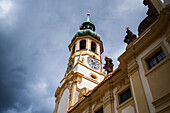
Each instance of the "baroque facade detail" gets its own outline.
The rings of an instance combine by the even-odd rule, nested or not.
[[[87,20],[81,24],[80,28],[75,35],[71,41],[69,46],[70,54],[66,72],[63,78],[60,83],[62,84],[56,89],[55,95],[56,98],[55,103],[54,113],[170,113],[170,98],[170,89],[169,84],[170,78],[169,74],[170,60],[170,17],[170,4],[166,0],[162,0],[162,5],[160,2],[152,0],[144,0],[144,5],[148,5],[149,8],[147,14],[148,16],[140,23],[139,28],[139,35],[138,37],[134,34],[127,27],[127,34],[125,37],[124,42],[127,43],[126,51],[118,57],[119,64],[118,68],[113,70],[114,65],[111,58],[105,57],[106,62],[103,66],[101,56],[104,50],[100,35],[95,32],[95,25],[90,22],[90,12],[87,13]],[[106,75],[105,70],[107,73]]]
[[[158,12],[152,3],[151,0],[144,0],[143,3],[145,6],[148,6],[148,10],[146,14],[147,14],[147,16],[140,24],[138,28],[138,35],[139,35],[145,31],[150,25],[158,19],[159,13]]]

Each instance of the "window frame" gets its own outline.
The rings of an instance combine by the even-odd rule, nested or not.
[[[149,70],[150,69],[157,65],[158,64],[163,60],[167,57],[166,56],[163,50],[162,49],[163,48],[159,48],[161,49],[152,56],[148,59],[146,61],[148,65]],[[160,56],[161,56],[161,59],[157,58]],[[162,55],[162,53],[163,53],[163,54]],[[154,64],[154,62],[155,62],[155,63]]]
[[[79,50],[83,50],[86,49],[87,43],[87,41],[85,40],[80,40],[79,45]],[[86,41],[85,42],[84,48],[81,49],[81,43],[82,41]]]
[[[94,113],[100,112],[98,111],[102,109],[102,111],[104,113],[104,111],[103,106],[98,109],[96,110],[95,111]]]
[[[71,54],[72,56],[75,52],[75,47],[76,45],[74,43],[72,50],[72,54]]]
[[[90,45],[91,43],[91,47],[90,50],[94,52],[96,53],[97,48],[97,44],[93,41],[91,41]],[[92,46],[93,48],[92,43],[95,44],[95,50],[93,51],[92,48]]]
[[[96,75],[92,73],[90,73],[90,78],[91,78],[94,80],[98,80],[98,79],[97,75]],[[93,76],[94,77],[92,77],[92,76]]]
[[[152,50],[147,52],[141,59],[142,61],[142,65],[144,69],[145,75],[146,76],[147,75],[161,65],[167,60],[170,56],[167,49],[164,44],[163,42],[159,43],[155,48],[154,46]],[[147,60],[154,56],[156,53],[160,51],[161,50],[164,52],[165,56],[165,58],[151,68],[150,69],[147,61]]]
[[[117,95],[120,97],[118,97],[119,99],[119,105],[122,104],[131,98],[132,98],[132,92],[130,87],[129,87],[125,89]],[[129,96],[126,100],[122,101],[121,100],[121,96],[119,95],[121,95],[127,91],[129,90],[130,92],[130,98]]]
[[[127,105],[129,102],[134,101],[133,98],[133,94],[132,90],[133,90],[129,82],[131,81],[128,82],[128,83],[121,86],[117,86],[121,88],[117,90],[116,93],[116,98],[117,110],[118,110]],[[119,94],[120,94],[127,90],[128,89],[130,88],[131,93],[131,97],[127,99],[127,100],[122,103],[120,103],[120,101]],[[127,77],[126,79],[128,79]],[[120,84],[119,83],[119,85],[120,85]]]

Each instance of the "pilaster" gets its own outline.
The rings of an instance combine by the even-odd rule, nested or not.
[[[73,81],[71,89],[71,105],[69,106],[73,106],[75,104],[76,92],[76,87],[77,81]]]
[[[143,87],[139,73],[138,66],[138,65],[135,59],[132,59],[130,63],[129,61],[127,68],[128,68],[128,76],[130,79],[131,84],[132,88],[133,96],[134,94],[135,105],[138,113],[150,113],[148,105],[146,98],[146,97]]]
[[[104,98],[104,102],[103,107],[104,105],[103,109],[104,107],[104,113],[114,113],[114,99],[112,89],[114,88],[110,88],[106,91],[105,92]]]

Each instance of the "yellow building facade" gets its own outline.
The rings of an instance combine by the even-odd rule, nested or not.
[[[108,74],[104,73],[102,64],[101,59],[101,55],[103,51],[103,47],[102,42],[100,39],[100,35],[94,32],[96,27],[90,22],[89,18],[90,14],[87,14],[88,18],[80,27],[80,31],[76,34],[69,46],[70,52],[70,56],[68,66],[66,73],[64,77],[61,81],[61,86],[58,87],[55,94],[56,99],[54,113],[62,113],[66,112],[71,113],[170,113],[170,4],[169,0],[144,0],[144,5],[147,5],[149,14],[141,23],[138,30],[139,32],[139,37],[132,39],[133,34],[129,35],[128,34],[125,40],[128,44],[125,51],[118,59],[120,63],[119,67]]]

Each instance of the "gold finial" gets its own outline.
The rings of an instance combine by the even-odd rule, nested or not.
[[[87,15],[88,16],[90,16],[89,9]]]

